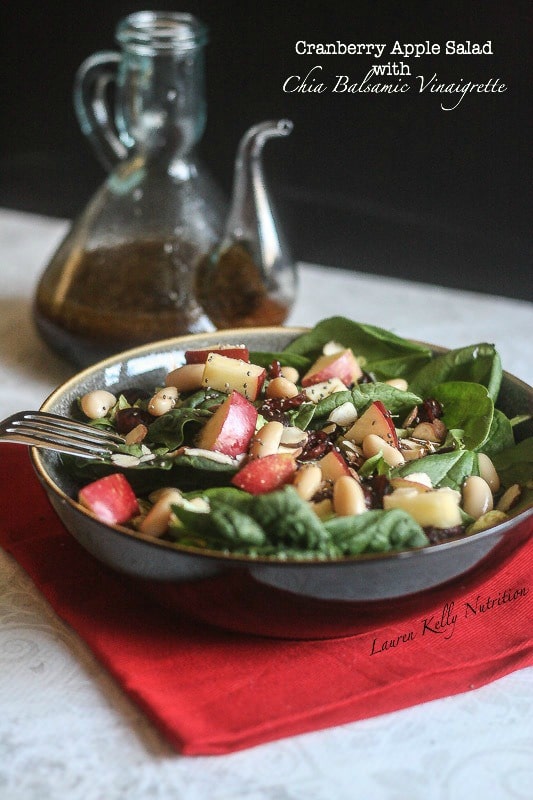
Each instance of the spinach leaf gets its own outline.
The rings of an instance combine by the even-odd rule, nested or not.
[[[384,459],[381,451],[365,460],[359,470],[359,474],[361,478],[371,477],[373,475],[390,475],[391,469],[390,465]]]
[[[304,402],[298,407],[294,409],[289,409],[287,413],[292,426],[298,427],[302,430],[306,430],[309,426],[316,413],[316,407],[314,403],[308,403]]]
[[[531,481],[531,477],[533,473],[533,437],[529,437],[518,444],[500,451],[491,457],[502,484],[505,488],[515,483],[524,484]]]
[[[356,555],[366,552],[382,552],[402,550],[407,547],[421,547],[428,544],[429,540],[420,525],[407,513],[399,509],[391,510],[371,510],[357,516],[333,518],[325,522],[324,526],[331,536],[333,542],[343,556]]]
[[[173,450],[181,446],[186,442],[185,427],[193,423],[193,432],[197,431],[199,425],[204,424],[212,415],[210,411],[206,409],[196,408],[191,408],[185,406],[174,409],[157,418],[148,428],[148,432],[146,438],[146,443],[166,446],[169,450]]]
[[[320,551],[328,542],[328,536],[321,521],[310,507],[308,503],[301,499],[293,486],[285,486],[284,488],[268,494],[256,496],[248,511],[260,522],[270,540],[275,543],[309,550],[311,549]]]
[[[500,357],[493,344],[482,343],[453,350],[443,354],[435,356],[431,362],[423,366],[410,382],[410,390],[426,398],[430,397],[435,386],[441,383],[453,381],[465,381],[477,383],[486,387],[489,395],[494,402],[497,398],[502,378],[502,370]]]
[[[320,322],[311,330],[298,337],[285,348],[285,352],[294,353],[314,359],[320,355],[325,344],[330,341],[336,341],[347,347],[351,348],[364,370],[375,373],[378,378],[388,378],[413,375],[425,362],[430,360],[432,355],[431,350],[426,346],[411,342],[379,327],[356,322],[339,316],[329,318]]]
[[[187,408],[191,408],[210,409],[220,404],[227,398],[227,394],[211,389],[201,389],[185,398],[179,407],[180,409]]]
[[[494,411],[494,404],[485,387],[479,384],[462,381],[451,381],[435,386],[431,395],[443,405],[443,415],[442,420],[448,429],[462,429],[465,448],[473,450],[480,448],[487,439],[492,423]]]
[[[324,398],[316,404],[315,419],[327,418],[334,409],[346,402],[352,402],[360,414],[372,401],[380,400],[393,415],[404,415],[416,405],[422,402],[422,398],[409,391],[403,391],[384,383],[377,382],[375,383],[365,383],[354,386],[351,390],[337,392]]]
[[[208,490],[203,494],[210,503],[209,513],[196,512],[177,505],[172,509],[185,528],[174,528],[173,532],[178,538],[191,533],[202,538],[208,547],[253,555],[275,555],[279,558],[310,556],[316,558],[318,554],[329,558],[333,553],[327,531],[307,503],[301,499],[293,487],[288,486],[267,495],[250,496],[231,487],[227,489]]]
[[[193,511],[185,506],[173,505],[173,512],[185,527],[185,531],[201,538],[208,548],[237,552],[250,547],[263,545],[267,539],[261,526],[248,514],[233,504],[227,503],[220,499],[213,499],[209,512]],[[183,532],[174,527],[174,531],[179,537]]]
[[[406,463],[392,470],[391,476],[405,477],[414,472],[423,472],[429,475],[434,487],[449,487],[459,491],[465,479],[470,475],[479,475],[479,470],[477,454],[468,450],[460,450],[451,452],[432,454]]]
[[[378,400],[382,402],[393,415],[403,414],[404,415],[415,406],[422,402],[422,398],[418,395],[410,391],[404,391],[384,383],[378,382],[372,383],[360,384],[354,387],[351,392],[352,396],[352,401],[358,410],[360,410],[371,402]]]
[[[479,448],[480,451],[492,458],[498,453],[514,445],[514,439],[513,428],[510,420],[499,409],[495,409],[490,429],[486,441]]]

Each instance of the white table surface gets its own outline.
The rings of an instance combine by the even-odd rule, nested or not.
[[[481,688],[391,714],[259,746],[227,756],[191,757],[178,756],[104,671],[78,636],[58,619],[20,567],[0,549],[0,797],[12,800],[266,800],[461,800],[468,797],[492,800],[527,800],[533,785],[533,669],[521,670]],[[499,348],[505,369],[533,384],[533,307],[525,302],[302,264],[299,296],[288,323],[308,325],[336,313],[388,328],[401,335],[451,347],[489,340]],[[0,209],[0,419],[22,408],[37,408],[51,390],[74,371],[49,352],[34,331],[31,320],[31,299],[40,273],[67,229],[68,222]]]

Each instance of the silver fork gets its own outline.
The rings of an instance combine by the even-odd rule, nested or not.
[[[93,426],[51,413],[36,411],[21,411],[0,422],[0,442],[10,442],[52,450],[85,458],[104,459],[117,451],[117,446],[124,443],[124,439],[117,434]]]

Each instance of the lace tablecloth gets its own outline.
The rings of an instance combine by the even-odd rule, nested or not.
[[[378,800],[460,800],[468,796],[501,800],[528,799],[533,778],[533,750],[531,732],[533,670],[522,670],[469,693],[428,703],[395,713],[265,745],[227,756],[187,757],[176,755],[137,709],[124,696],[73,632],[59,621],[16,563],[0,550],[0,795],[11,800],[125,800],[168,800],[351,800],[362,796]],[[533,380],[533,306],[523,302],[303,264],[299,297],[288,323],[309,325],[326,316],[341,314],[389,328],[402,335],[450,347],[490,340],[499,348],[505,368],[531,384]],[[0,416],[39,406],[49,392],[74,371],[47,351],[36,335],[31,322],[31,299],[39,274],[68,226],[66,222],[7,211],[0,211]]]

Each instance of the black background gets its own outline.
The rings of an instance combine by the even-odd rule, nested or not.
[[[1,84],[0,205],[60,217],[75,217],[106,176],[80,131],[72,106],[72,81],[78,65],[95,50],[115,49],[115,24],[128,13],[148,8],[190,11],[205,21],[211,30],[206,62],[208,123],[199,151],[210,170],[229,196],[236,146],[246,127],[263,119],[286,116],[295,122],[290,138],[270,143],[265,150],[265,169],[296,258],[387,276],[394,276],[531,300],[530,193],[531,79],[529,2],[493,0],[434,2],[428,0],[328,2],[242,2],[125,2],[93,0],[88,2],[3,2],[1,12],[1,47],[4,74]],[[322,65],[323,80],[333,84],[335,75],[348,74],[351,82],[360,82],[375,60],[364,56],[297,56],[295,41],[365,43],[423,42],[427,39],[444,47],[446,40],[492,42],[493,56],[425,56],[419,59],[386,58],[410,65],[412,90],[406,95],[283,93],[283,82],[292,74],[304,75],[316,64]],[[454,111],[440,110],[441,95],[419,94],[415,75],[430,77],[435,71],[444,81],[501,79],[509,88],[504,94],[468,94]]]

